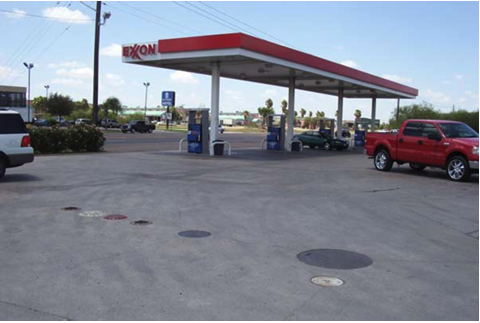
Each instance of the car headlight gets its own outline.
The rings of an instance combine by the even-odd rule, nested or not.
[[[478,146],[474,146],[472,149],[472,154],[477,154],[478,156],[479,152],[479,147]]]

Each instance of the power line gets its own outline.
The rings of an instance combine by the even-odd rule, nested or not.
[[[198,1],[201,2],[199,3],[217,12],[238,22],[243,24],[248,27],[269,37],[278,41],[282,42],[282,43],[291,47],[295,48],[296,47],[280,39],[257,28],[251,25],[232,16],[209,5],[202,1]]]
[[[137,18],[144,21],[148,21],[149,22],[165,28],[173,30],[179,33],[184,34],[184,33],[168,26],[161,24],[157,22],[144,17],[143,17],[131,12],[115,6],[109,3],[105,3],[106,6],[110,7],[123,12],[127,14]]]
[[[184,2],[194,8],[203,12],[211,16],[232,26],[240,31],[242,31],[248,34],[251,34],[255,36],[255,34],[248,31],[226,20],[211,13],[197,6],[190,2]]]
[[[184,4],[178,3],[180,2],[173,1],[173,3],[188,10],[193,12],[210,20],[217,23],[222,25],[233,31],[237,32],[237,30],[225,24],[214,19],[188,7],[183,5]]]
[[[131,8],[135,10],[139,11],[145,14],[149,15],[158,19],[160,19],[173,24],[179,27],[181,27],[197,33],[203,34],[203,32],[189,27],[181,24],[177,22],[172,21],[168,19],[153,13],[151,13],[142,9],[134,7],[134,6],[126,4],[128,3],[126,2],[118,2],[118,3]]]
[[[20,16],[26,16],[30,17],[41,18],[45,19],[62,21],[67,22],[82,22],[80,21],[88,22],[95,21],[92,19],[73,19],[65,18],[51,17],[39,15],[25,13],[21,12],[17,12],[1,9],[0,8],[0,12],[2,12],[19,15]]]

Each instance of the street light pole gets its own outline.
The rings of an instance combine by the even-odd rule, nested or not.
[[[31,74],[31,70],[34,66],[34,64],[32,63],[26,64],[28,63],[24,62],[24,66],[28,69],[28,113],[27,122],[31,122],[30,109],[31,104],[30,97],[30,86]]]
[[[143,85],[144,85],[146,89],[145,96],[145,106],[144,119],[146,123],[147,117],[146,119],[147,105],[148,89],[148,88],[150,85],[150,84],[148,81],[147,83],[143,83]]]
[[[46,85],[44,86],[46,90],[46,94],[45,98],[48,99],[48,93],[50,86],[48,85]],[[47,110],[46,112],[46,108],[44,105],[44,116],[45,120],[47,118],[46,114]]]

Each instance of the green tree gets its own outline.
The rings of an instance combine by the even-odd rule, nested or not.
[[[38,96],[32,100],[32,106],[35,110],[35,113],[43,113],[46,111],[47,103],[48,99],[46,97],[42,96]]]
[[[308,114],[310,119],[311,117],[312,119],[313,114],[312,110],[311,112],[310,110]]]
[[[63,116],[67,116],[71,114],[74,109],[75,105],[71,98],[68,96],[64,96],[60,94],[56,93],[48,97],[46,104],[46,108],[48,113],[52,115],[57,116],[60,118]]]
[[[356,108],[354,115],[355,119],[357,120],[361,118],[362,114],[361,110],[357,109]]]
[[[324,111],[320,111],[317,116],[319,118],[324,118],[325,116],[325,112]]]
[[[288,103],[284,98],[281,103],[281,108],[284,115],[288,115],[288,111],[289,111],[288,107]]]
[[[115,97],[108,97],[101,105],[101,109],[103,110],[105,119],[106,118],[108,118],[109,110],[110,112],[111,110],[114,115],[118,115],[123,110],[122,105],[119,99]]]
[[[82,100],[75,102],[75,110],[80,110],[85,111],[89,110],[90,106],[89,107],[88,100],[84,98]]]
[[[273,114],[275,113],[273,107],[269,106],[271,107],[260,107],[258,108],[258,112],[262,118],[262,126],[265,126],[268,115]],[[268,100],[267,101],[268,103]]]
[[[271,109],[273,108],[273,102],[271,98],[270,98],[266,100],[265,103],[266,108]]]
[[[300,111],[301,118],[304,118],[307,111],[306,111],[303,107]]]
[[[181,114],[176,107],[171,107],[170,109],[170,113],[172,113],[172,121],[175,122],[180,122],[182,120],[182,116]]]

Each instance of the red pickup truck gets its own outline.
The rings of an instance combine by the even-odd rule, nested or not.
[[[365,147],[367,155],[373,158],[376,169],[380,171],[389,171],[395,161],[400,165],[408,162],[411,168],[416,171],[424,170],[428,166],[445,169],[448,177],[454,181],[467,181],[472,173],[478,173],[479,165],[479,134],[467,125],[461,122],[438,120],[406,120],[402,125],[398,133],[367,133]]]

